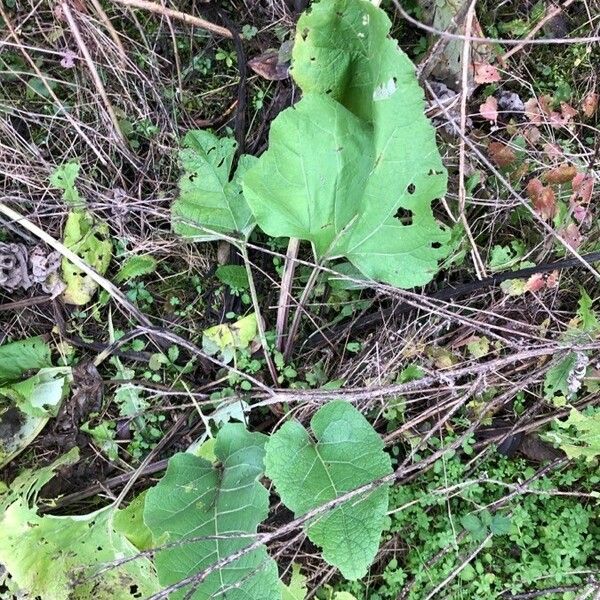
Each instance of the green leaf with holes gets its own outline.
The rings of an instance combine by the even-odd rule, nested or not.
[[[445,195],[447,178],[436,143],[434,129],[425,116],[423,93],[417,82],[413,64],[388,35],[391,23],[384,12],[365,0],[321,0],[299,19],[293,53],[292,75],[303,92],[303,98],[276,118],[271,127],[268,149],[243,178],[244,193],[260,227],[269,235],[294,237],[310,241],[319,260],[346,256],[365,276],[401,287],[408,288],[429,282],[438,270],[438,261],[448,255],[450,232],[437,222],[432,211],[432,201]]]
[[[71,516],[40,516],[35,508],[29,507],[25,499],[21,498],[14,502],[3,512],[0,523],[0,561],[10,575],[10,584],[18,597],[38,597],[50,600],[85,600],[92,598],[99,600],[130,600],[147,597],[158,590],[158,583],[151,562],[145,557],[141,557],[120,566],[98,573],[106,563],[134,556],[138,551],[126,538],[113,530],[110,524],[110,508],[89,515]]]
[[[569,352],[566,356],[550,367],[546,373],[544,381],[544,395],[547,400],[552,402],[556,406],[563,406],[575,396],[581,385],[588,362],[587,358],[583,353],[575,352]]]
[[[220,430],[216,440],[215,453],[219,462],[215,465],[197,456],[181,452],[170,459],[166,474],[158,484],[147,492],[144,514],[144,521],[151,531],[155,544],[181,542],[181,544],[158,552],[155,561],[161,584],[165,586],[196,574],[255,542],[257,525],[267,517],[269,505],[269,494],[258,480],[262,476],[266,436],[258,433],[249,433],[242,424],[227,424]],[[189,597],[198,600],[225,596],[230,600],[274,600],[282,596],[275,562],[270,559],[263,545],[222,568],[216,570],[206,577]],[[183,598],[191,590],[189,586],[169,598]],[[194,537],[197,541],[186,541]]]
[[[218,239],[220,234],[248,236],[254,226],[254,219],[242,193],[241,178],[256,159],[252,156],[242,155],[239,160],[236,172],[231,174],[236,148],[236,142],[230,138],[218,138],[208,131],[192,130],[184,138],[184,148],[179,155],[184,172],[179,182],[179,196],[172,206],[172,222],[173,230],[180,235],[199,241],[208,241]]]
[[[265,464],[267,476],[272,480],[282,501],[298,517],[363,485],[371,482],[392,472],[390,458],[384,451],[381,438],[360,412],[347,402],[332,401],[317,411],[311,421],[312,436],[298,421],[288,421],[272,436],[267,444]],[[383,485],[350,500],[310,521],[307,527],[307,533],[312,542],[321,547],[324,560],[339,568],[346,579],[356,579],[365,575],[377,552],[388,509],[388,486]]]
[[[64,245],[80,257],[87,265],[91,267],[101,275],[105,274],[110,263],[112,252],[112,244],[107,223],[96,219],[89,211],[71,211],[68,216],[64,231]],[[98,286],[95,280],[67,259],[63,257],[62,266],[63,279],[66,285],[63,298],[66,303],[82,306],[88,303],[93,296]]]
[[[76,161],[70,161],[57,167],[51,174],[49,180],[51,185],[63,191],[63,200],[68,204],[72,206],[78,206],[84,202],[81,198],[75,185],[76,180],[79,174],[80,168],[80,164]]]
[[[555,420],[557,428],[547,433],[544,438],[562,449],[570,459],[582,458],[590,462],[600,457],[600,407],[589,407],[583,412],[572,407],[568,417],[565,421]]]

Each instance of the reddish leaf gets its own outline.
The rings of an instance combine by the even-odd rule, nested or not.
[[[498,71],[495,67],[488,63],[478,62],[474,62],[474,81],[478,84],[493,83],[498,82],[502,79]]]
[[[578,171],[574,165],[563,164],[545,173],[544,179],[547,183],[554,184],[563,184],[573,180]]]
[[[567,121],[574,117],[578,114],[577,110],[567,103],[565,102],[561,102],[561,112],[563,116]]]
[[[572,223],[558,232],[561,237],[574,249],[578,249],[582,241],[582,237],[579,229],[576,224]]]
[[[553,288],[557,286],[558,280],[558,271],[553,271],[548,274],[534,274],[528,279],[525,285],[525,291],[534,292],[540,291],[541,289],[548,288]]]
[[[558,286],[558,282],[559,272],[555,270],[550,273],[546,278],[546,287],[549,288],[554,288]]]
[[[539,128],[534,125],[531,125],[525,129],[523,134],[526,140],[530,145],[535,146],[539,142],[541,138],[541,134]]]
[[[528,280],[525,286],[525,290],[531,292],[536,292],[544,288],[546,283],[545,279],[543,274],[533,274]]]
[[[586,206],[582,204],[575,202],[572,197],[570,204],[570,209],[573,216],[580,224],[584,224],[589,225],[589,218],[590,214]]]
[[[587,204],[591,201],[594,185],[594,177],[590,175],[582,173],[577,173],[573,179],[572,184],[574,193],[572,197],[572,201],[576,201],[582,204]]]
[[[531,98],[524,103],[525,109],[525,115],[533,125],[541,125],[544,121],[541,109],[536,98]]]
[[[546,94],[544,94],[538,98],[538,102],[542,113],[545,114],[549,114],[551,111],[552,97]]]
[[[545,153],[550,159],[561,158],[563,154],[562,150],[557,144],[545,143],[543,147]]]
[[[598,107],[599,101],[599,94],[594,92],[589,92],[583,100],[581,104],[581,109],[584,115],[589,118],[593,117]]]
[[[492,96],[489,96],[484,103],[479,106],[479,113],[483,118],[496,123],[498,116],[498,103],[496,98]]]
[[[488,154],[494,163],[500,167],[504,168],[512,164],[516,159],[516,154],[512,149],[503,143],[494,141],[489,143],[488,150]]]
[[[551,188],[543,186],[540,180],[536,178],[532,178],[527,185],[527,193],[532,202],[535,211],[545,220],[549,220],[553,218],[556,213],[556,200],[554,192]]]

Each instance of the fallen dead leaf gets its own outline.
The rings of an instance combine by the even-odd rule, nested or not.
[[[488,147],[488,154],[492,160],[498,166],[503,168],[511,165],[516,159],[516,154],[510,147],[500,142],[492,141]]]
[[[562,149],[557,144],[545,143],[543,147],[545,154],[551,159],[561,158],[563,154]]]
[[[581,234],[577,225],[571,222],[568,226],[562,229],[558,232],[561,237],[574,249],[578,249],[581,244],[582,240]]]
[[[538,178],[532,178],[527,185],[527,193],[532,202],[534,208],[541,218],[545,220],[550,220],[555,216],[557,207],[556,204],[556,198],[553,190],[549,187],[544,186]]]
[[[280,55],[278,49],[269,49],[260,55],[252,59],[248,62],[248,66],[257,74],[267,80],[274,81],[283,80],[289,78],[289,66],[287,63],[283,64],[280,61]]]
[[[523,135],[526,140],[530,145],[535,146],[540,141],[541,137],[541,133],[538,127],[531,125],[525,129]]]
[[[599,94],[595,92],[591,92],[586,95],[581,104],[581,109],[584,115],[588,118],[593,117],[596,112],[598,108],[599,100]]]
[[[495,67],[488,63],[480,62],[474,62],[474,81],[478,84],[492,83],[499,82],[501,79],[500,73],[498,71]]]
[[[565,163],[545,173],[544,178],[547,183],[554,184],[563,184],[573,180],[577,173],[576,167]]]
[[[498,102],[495,97],[489,96],[484,103],[479,106],[479,112],[481,116],[485,119],[495,123],[498,117]]]

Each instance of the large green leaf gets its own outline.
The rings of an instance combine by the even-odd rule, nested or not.
[[[33,337],[0,346],[0,469],[12,460],[34,440],[44,427],[49,419],[57,414],[60,404],[66,393],[71,379],[71,367],[51,367],[50,346],[40,337]],[[25,379],[21,379],[25,374],[34,370],[38,371]]]
[[[383,450],[382,440],[365,418],[351,404],[341,401],[333,401],[321,408],[312,418],[311,427],[315,440],[298,421],[287,421],[269,440],[265,459],[266,473],[272,480],[282,501],[298,517],[344,494],[391,472],[390,458]],[[373,491],[350,500],[310,522],[307,529],[309,539],[322,548],[324,559],[339,568],[345,578],[354,579],[364,576],[377,551],[388,508],[388,486],[380,486]]]
[[[51,358],[50,347],[41,336],[36,337],[32,337],[6,344],[0,345],[0,383],[18,379],[27,371],[51,366]]]
[[[129,600],[146,597],[159,589],[150,561],[144,557],[107,571],[98,577],[94,577],[98,569],[110,562],[135,555],[137,550],[125,537],[110,529],[109,520],[110,508],[90,515],[61,517],[53,516],[41,516],[21,498],[10,505],[3,513],[0,523],[0,560],[11,577],[9,583],[11,590],[32,598],[38,597],[47,600]]]
[[[161,585],[172,584],[197,573],[252,543],[258,525],[268,514],[268,493],[258,480],[263,473],[264,447],[266,436],[258,433],[250,433],[240,424],[228,424],[221,429],[217,437],[215,453],[220,463],[216,465],[189,453],[180,453],[170,459],[166,474],[157,486],[148,491],[143,518],[152,533],[156,544],[181,541],[181,545],[158,551],[155,561]],[[272,600],[282,597],[276,565],[268,556],[264,546],[245,555],[210,575],[200,584],[191,597],[195,600],[222,597],[232,600]],[[186,538],[196,538],[213,535],[213,539],[186,542]],[[190,588],[186,588],[179,594],[175,594],[170,598],[182,598]]]
[[[217,239],[218,235],[202,229],[203,228],[219,233],[248,235],[254,226],[254,219],[242,193],[241,178],[256,158],[246,155],[241,156],[235,174],[229,179],[236,148],[236,142],[229,138],[219,139],[208,131],[192,130],[184,137],[184,148],[179,155],[184,171],[179,183],[180,192],[179,197],[172,206],[172,219],[174,231],[183,236],[193,238],[198,241],[207,241]]]
[[[271,127],[268,149],[244,177],[244,193],[260,227],[269,235],[295,237],[311,241],[319,258],[346,257],[367,276],[401,287],[410,287],[428,282],[438,270],[438,260],[448,255],[449,231],[443,229],[433,216],[431,202],[445,194],[447,177],[435,142],[434,129],[424,115],[423,93],[415,77],[413,64],[388,35],[390,23],[384,12],[365,0],[321,0],[299,19],[294,49],[292,74],[304,93],[302,100],[279,115]]]
[[[41,369],[33,376],[25,380],[0,386],[0,468],[12,460],[30,444],[42,430],[50,418],[56,416],[62,401],[68,391],[71,378],[71,367],[50,367]]]

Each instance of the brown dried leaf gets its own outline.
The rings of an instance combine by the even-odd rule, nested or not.
[[[599,100],[599,94],[595,92],[591,92],[586,95],[581,104],[581,109],[584,115],[588,118],[593,117],[596,112],[598,108]]]
[[[498,117],[498,103],[496,98],[492,96],[489,96],[484,103],[479,106],[479,113],[483,118],[492,122],[496,122]]]
[[[496,165],[503,168],[511,165],[516,159],[516,154],[510,147],[500,142],[492,141],[488,147],[488,155]]]
[[[32,282],[28,272],[28,258],[27,249],[24,245],[11,243],[11,244],[0,243],[0,287],[10,292],[18,288],[27,289],[31,287]]]
[[[557,207],[556,204],[556,200],[554,192],[551,188],[543,186],[542,182],[536,178],[532,178],[527,185],[527,193],[532,202],[535,211],[545,220],[550,220],[555,216]]]
[[[563,184],[573,180],[573,179],[577,173],[576,167],[565,163],[545,173],[544,178],[547,183],[554,184]]]
[[[480,62],[474,62],[474,80],[477,84],[481,84],[498,82],[502,79],[498,71],[495,67],[488,63]]]
[[[581,234],[577,225],[571,222],[568,226],[562,229],[558,232],[561,237],[574,249],[578,249],[581,244],[582,240]]]
[[[252,59],[248,62],[248,66],[256,73],[263,78],[271,81],[275,81],[287,79],[289,76],[289,65],[280,63],[279,51],[276,49],[269,49],[260,55]]]

